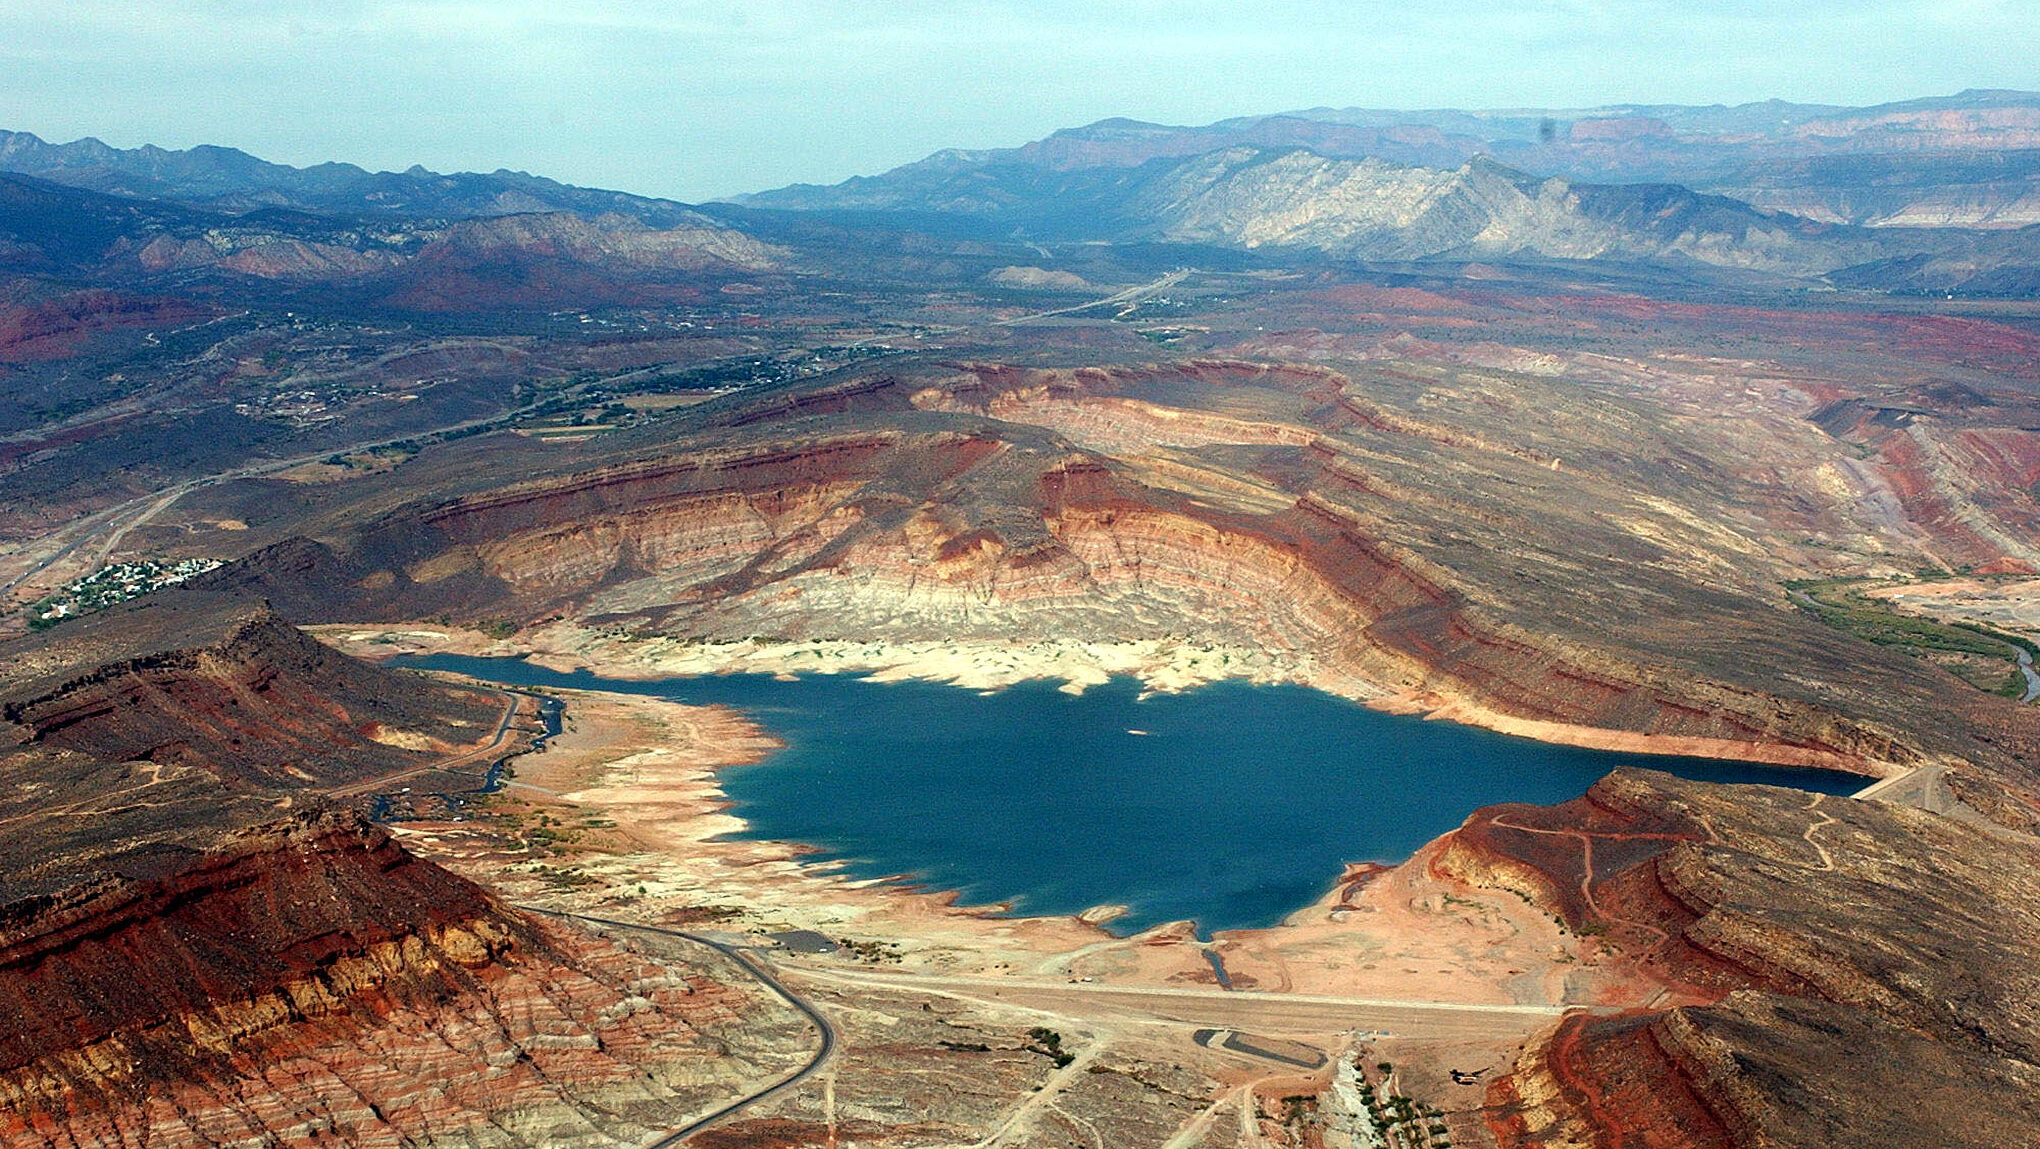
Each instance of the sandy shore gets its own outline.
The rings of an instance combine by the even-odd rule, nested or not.
[[[502,814],[468,823],[411,825],[403,832],[413,845],[526,903],[755,934],[802,928],[857,941],[868,959],[909,969],[1090,979],[1101,983],[1216,986],[1215,953],[1236,988],[1499,1004],[1635,1003],[1659,988],[1510,895],[1474,890],[1430,874],[1429,848],[1405,865],[1346,882],[1327,873],[1325,896],[1271,929],[1229,932],[1203,943],[1184,922],[1121,938],[1102,928],[1113,908],[1070,917],[1010,917],[1002,907],[962,907],[945,894],[847,877],[795,843],[730,838],[742,828],[716,778],[720,769],[763,759],[777,744],[735,710],[595,691],[569,691],[568,728],[546,753],[521,757]],[[552,638],[574,640],[572,653],[541,650],[533,661],[624,677],[651,677],[734,669],[783,673],[857,669],[989,689],[1049,672],[1077,690],[1117,673],[1135,674],[1156,690],[1185,689],[1245,668],[1261,681],[1293,680],[1271,662],[1164,644],[1069,645],[980,652],[858,644],[583,643],[587,632],[553,630]],[[437,652],[501,655],[522,652],[478,634],[415,627],[321,627],[323,637],[358,653]],[[528,831],[533,822],[566,828],[573,840],[533,852]]]

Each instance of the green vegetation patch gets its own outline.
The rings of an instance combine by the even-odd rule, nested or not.
[[[1974,622],[1943,622],[1902,612],[1888,602],[1861,593],[1866,585],[1890,585],[1886,580],[1848,579],[1792,580],[1783,584],[1795,605],[1828,625],[1875,644],[1895,648],[1940,666],[1981,690],[2016,698],[2024,694],[2025,678],[2014,666],[2008,673],[1998,663],[2016,663],[2020,649],[2040,657],[2040,645],[2023,636],[2005,633]]]
[[[1066,1067],[1074,1061],[1075,1055],[1064,1049],[1061,1035],[1056,1031],[1043,1027],[1036,1027],[1029,1030],[1027,1034],[1028,1040],[1027,1049],[1052,1059],[1057,1068]]]

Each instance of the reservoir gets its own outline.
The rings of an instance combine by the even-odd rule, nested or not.
[[[1138,682],[1121,678],[1073,697],[1051,681],[1031,681],[989,694],[930,682],[876,683],[850,675],[726,675],[640,681],[550,671],[519,660],[436,655],[393,660],[391,665],[452,671],[507,685],[605,690],[737,707],[787,745],[763,763],[724,770],[719,777],[750,837],[805,843],[855,877],[900,877],[928,889],[957,891],[961,904],[1002,903],[1023,914],[1063,914],[1109,904],[1130,908],[1111,928],[1124,933],[1170,920],[1193,919],[1202,931],[1269,926],[1327,891],[1347,861],[1398,862],[1484,805],[1500,802],[1554,803],[1576,797],[1616,765],[1639,765],[1705,781],[1783,785],[1840,795],[1869,783],[1855,775],[1559,747],[1451,723],[1384,714],[1309,688],[1225,681],[1180,694],[1141,698]]]

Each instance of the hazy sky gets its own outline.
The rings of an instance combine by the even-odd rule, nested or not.
[[[1871,103],[1978,87],[2040,88],[2040,0],[1261,0],[1252,4],[1188,0],[664,0],[408,0],[0,0],[0,126],[62,141],[93,134],[119,146],[225,143],[283,163],[345,160],[373,168],[522,169],[572,182],[696,200],[796,181],[825,182],[882,170],[947,146],[1007,146],[1111,115],[1183,124],[1309,106],[1435,107],[1575,106],[1614,102],[1734,103],[1774,97],[1810,102]]]

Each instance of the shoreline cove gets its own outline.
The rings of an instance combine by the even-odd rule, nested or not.
[[[728,764],[719,771],[736,837],[792,844],[806,865],[848,882],[886,884],[999,916],[1068,918],[1122,937],[1186,920],[1211,933],[1272,928],[1336,894],[1348,864],[1401,864],[1480,807],[1499,801],[1552,802],[1571,798],[1615,765],[1638,765],[1721,781],[1769,783],[1843,794],[1861,786],[1857,777],[1695,758],[1650,760],[1495,734],[1475,726],[1412,721],[1288,682],[1169,679],[1166,689],[1122,675],[1057,687],[1029,677],[998,688],[985,676],[939,684],[905,674],[843,674],[872,656],[876,644],[818,651],[753,647],[710,676],[673,676],[671,665],[707,665],[721,650],[647,660],[642,678],[563,670],[542,658],[474,665],[456,655],[424,666],[517,685],[646,694],[692,705],[731,706],[786,746],[761,765]],[[1095,912],[1106,905],[1130,907],[1112,920]],[[922,732],[905,738],[890,728],[901,722]],[[1002,772],[984,766],[1011,760],[1025,764]]]
[[[1424,690],[1396,690],[1321,666],[1311,656],[1166,638],[1110,643],[1035,641],[1019,644],[821,640],[781,641],[750,639],[719,641],[623,635],[559,621],[496,640],[476,631],[413,625],[331,624],[305,628],[361,657],[379,660],[398,654],[448,653],[493,658],[517,658],[564,673],[585,670],[600,677],[637,681],[720,674],[854,674],[879,682],[932,682],[989,692],[1040,679],[1060,681],[1059,691],[1077,695],[1122,675],[1139,680],[1146,694],[1173,694],[1233,679],[1257,685],[1300,685],[1386,713],[1459,724],[1557,746],[1651,756],[1704,758],[1856,774],[1870,782],[1900,776],[1915,766],[1784,744],[1619,730],[1505,714],[1465,698]]]

